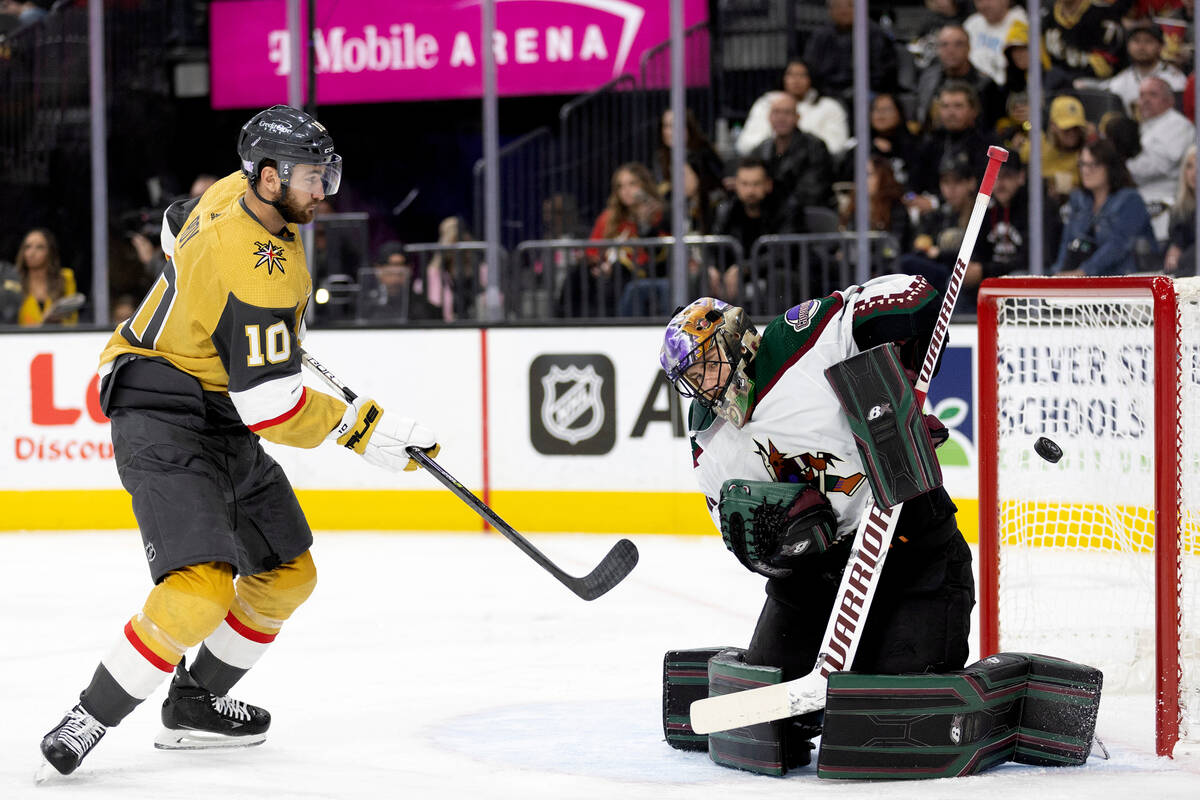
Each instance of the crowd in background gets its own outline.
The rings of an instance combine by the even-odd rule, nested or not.
[[[673,114],[662,112],[650,163],[629,162],[615,168],[605,208],[594,220],[579,220],[573,198],[559,194],[546,199],[542,217],[547,237],[590,239],[599,244],[555,253],[532,266],[555,276],[543,312],[556,317],[606,316],[659,317],[669,314],[669,248],[642,241],[671,235],[671,194],[685,193],[686,233],[730,237],[739,244],[743,263],[715,263],[697,248],[688,260],[689,294],[707,294],[738,304],[754,292],[758,266],[748,262],[761,236],[851,232],[855,221],[854,162],[857,147],[868,146],[868,225],[893,244],[872,258],[872,271],[918,273],[943,288],[962,240],[991,143],[1009,149],[968,271],[960,310],[973,310],[973,291],[982,279],[1028,270],[1030,192],[1042,194],[1044,270],[1051,274],[1105,275],[1158,271],[1192,274],[1196,271],[1194,231],[1196,159],[1192,98],[1192,0],[1052,0],[1041,7],[1042,42],[1031,48],[1027,10],[1006,0],[926,0],[931,22],[909,41],[896,42],[886,20],[870,22],[869,144],[853,139],[852,0],[827,0],[828,21],[808,34],[801,56],[780,65],[778,85],[766,87],[721,148],[688,112],[684,176],[672,176]],[[353,251],[344,261],[368,268],[347,270],[351,291],[333,291],[323,319],[448,321],[481,319],[488,279],[486,263],[464,218],[445,218],[418,257],[400,241],[386,241],[371,254]],[[0,263],[0,323],[33,325],[76,320],[78,306],[56,304],[79,294],[70,270],[59,265],[53,232],[30,230],[12,264]],[[113,245],[113,321],[127,317],[162,267],[157,218],[141,218]],[[322,227],[322,217],[337,219],[337,209],[326,202],[318,215],[314,262],[317,279],[339,245]],[[1041,186],[1028,185],[1030,116],[1042,112]],[[1027,83],[1031,59],[1041,58],[1046,103],[1032,108]],[[214,178],[199,176],[192,196]]]

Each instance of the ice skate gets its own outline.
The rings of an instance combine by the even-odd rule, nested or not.
[[[67,713],[59,724],[45,735],[40,746],[47,763],[60,773],[66,775],[73,772],[104,735],[108,728],[77,704]],[[44,766],[39,770],[36,779],[39,783],[52,775]]]
[[[224,696],[215,695],[196,683],[182,662],[177,667],[162,709],[163,732],[156,738],[155,748],[178,750],[249,747],[263,743],[270,721],[270,714],[264,709]]]

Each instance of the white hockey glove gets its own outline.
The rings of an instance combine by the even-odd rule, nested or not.
[[[433,432],[409,418],[386,414],[374,400],[359,397],[348,408],[342,420],[327,437],[361,455],[370,463],[392,471],[406,471],[418,469],[420,465],[410,457],[405,448],[411,446],[419,446],[431,457],[435,457],[441,449]]]

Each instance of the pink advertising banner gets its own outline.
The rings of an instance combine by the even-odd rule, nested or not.
[[[319,104],[354,103],[479,97],[482,93],[481,8],[479,0],[317,0],[314,41]],[[668,0],[496,0],[496,31],[493,44],[496,59],[498,91],[502,95],[574,93],[590,91],[623,74],[637,75],[642,54],[671,37]],[[290,59],[286,0],[228,0],[211,4],[211,88],[214,108],[258,107],[286,101]],[[683,0],[687,27],[707,19],[707,0]],[[698,76],[688,75],[688,83],[695,84]]]

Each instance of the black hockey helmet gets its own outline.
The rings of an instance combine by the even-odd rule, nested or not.
[[[276,105],[258,113],[243,126],[239,135],[237,149],[244,173],[252,184],[257,181],[264,161],[268,159],[274,161],[282,183],[287,187],[292,180],[295,165],[319,165],[325,167],[321,172],[322,191],[326,195],[334,195],[339,188],[342,169],[342,158],[335,153],[333,140],[326,128],[311,115],[287,105]]]

